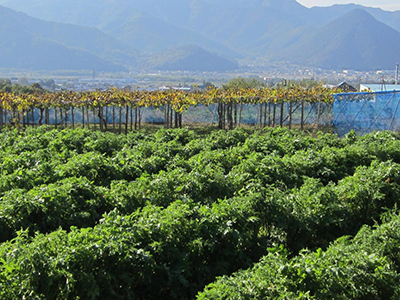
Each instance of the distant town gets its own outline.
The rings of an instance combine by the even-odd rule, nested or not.
[[[273,86],[284,79],[291,81],[298,81],[304,79],[310,79],[323,82],[324,84],[336,86],[343,82],[347,83],[359,91],[365,90],[367,86],[372,84],[377,90],[393,90],[393,84],[396,84],[396,69],[390,70],[380,70],[364,72],[352,70],[341,70],[305,69],[297,68],[295,66],[278,67],[269,68],[267,71],[261,69],[255,69],[241,70],[237,72],[210,72],[168,71],[158,71],[150,73],[145,72],[129,73],[106,73],[86,72],[86,74],[58,74],[56,73],[49,75],[34,72],[26,73],[21,72],[17,73],[0,72],[0,78],[10,79],[13,84],[16,83],[23,85],[39,84],[44,88],[53,91],[69,90],[74,91],[82,91],[105,90],[111,87],[153,90],[173,88],[187,90],[205,87],[206,84],[212,84],[216,86],[221,86],[231,79],[236,77],[253,78],[258,78],[263,81],[269,86]]]

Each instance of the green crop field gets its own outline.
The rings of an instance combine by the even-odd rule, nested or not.
[[[279,128],[249,132],[242,129],[204,133],[187,129],[164,129],[153,132],[135,131],[126,135],[82,129],[57,130],[42,126],[21,132],[9,129],[0,134],[0,299],[338,299],[400,299],[400,218],[397,207],[400,202],[400,134],[391,132],[371,133],[359,138],[352,132],[341,139],[330,133],[308,134],[302,131]]]

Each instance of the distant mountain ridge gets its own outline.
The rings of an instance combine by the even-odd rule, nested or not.
[[[132,44],[143,50],[156,49],[156,53],[178,46],[185,46],[184,42],[176,44],[177,39],[182,37],[184,30],[178,32],[171,41],[167,31],[169,27],[162,22],[157,23],[157,19],[144,13],[138,14],[139,18],[143,16],[139,28],[131,27],[129,22],[124,23],[128,30],[119,32],[120,39],[115,38],[111,35],[106,34],[99,29],[50,21],[44,21],[10,9],[0,6],[0,45],[4,45],[0,51],[0,67],[37,70],[78,70],[85,69],[103,71],[122,71],[126,72],[133,69],[141,68],[155,64],[147,61],[147,55],[142,55]],[[237,63],[203,49],[189,56],[181,57],[186,59],[187,63],[183,65],[190,69],[190,59],[195,65],[206,52],[213,62],[214,68],[225,72],[224,66],[230,70],[232,69],[232,63],[237,69]],[[200,40],[205,45],[214,50],[222,50],[234,56],[240,56],[228,48],[210,40],[205,39],[199,34],[186,30],[186,43],[192,43]],[[163,67],[176,65],[176,56],[173,62],[168,62],[165,58]],[[150,28],[153,23],[158,24],[162,28],[167,27],[166,31]],[[154,47],[154,43],[162,43],[160,47]],[[140,44],[141,37],[145,43]],[[202,69],[210,69],[209,66]]]
[[[293,0],[170,0],[166,1],[152,0],[99,0],[95,2],[91,0],[82,0],[78,2],[74,0],[0,0],[0,4],[25,12],[33,16],[48,20],[54,20],[92,27],[80,27],[80,32],[73,33],[75,26],[29,19],[23,21],[28,27],[37,28],[30,32],[41,37],[46,41],[65,46],[71,51],[84,51],[85,55],[92,55],[113,65],[129,69],[153,67],[178,66],[177,61],[186,61],[185,68],[190,68],[190,64],[195,65],[203,53],[208,53],[215,64],[228,66],[227,61],[236,64],[231,58],[251,60],[255,65],[258,61],[284,62],[298,65],[331,69],[347,68],[364,70],[371,69],[393,68],[393,61],[399,49],[400,11],[390,12],[354,4],[307,8]],[[179,50],[180,58],[170,54],[170,48]],[[195,45],[203,49],[189,47],[187,45]]]
[[[85,48],[83,44],[70,45],[63,43],[60,39],[64,38],[71,41],[75,40],[74,36],[81,34],[88,39],[89,44],[94,45],[93,33],[85,34],[84,29],[74,25],[65,25],[46,22],[34,19],[24,14],[15,12],[0,6],[0,66],[4,68],[15,68],[39,70],[55,70],[60,69],[67,70],[96,69],[104,71],[126,71],[126,68],[99,56]],[[104,43],[108,40],[101,31],[93,29],[102,42]],[[54,30],[58,32],[64,31],[72,36],[58,34],[54,34]],[[104,47],[99,47],[98,51],[104,51]],[[65,26],[70,26],[70,30],[66,30]],[[52,34],[56,36],[54,39],[51,38]]]
[[[395,64],[399,61],[400,39],[400,33],[392,28],[378,21],[364,10],[360,9],[355,9],[342,16],[319,29],[318,31],[287,48],[275,56],[276,60],[293,57],[292,61],[296,63],[304,63],[310,66],[318,67],[322,66],[328,69],[348,69],[365,70],[388,69],[394,68]]]
[[[228,47],[214,41],[192,30],[181,28],[152,16],[145,12],[140,12],[132,16],[131,16],[118,26],[107,27],[106,29],[109,34],[116,37],[135,48],[145,52],[161,52],[171,48],[185,46],[195,44],[210,51],[222,53],[230,57],[241,57],[238,53]]]
[[[0,4],[18,11],[24,12],[31,16],[44,20],[61,22],[99,28],[103,30],[110,24],[121,21],[138,12],[143,11],[163,21],[185,28],[190,28],[189,24],[197,15],[199,8],[206,7],[214,8],[209,13],[216,12],[220,13],[226,9],[233,8],[244,9],[244,8],[257,10],[261,7],[271,7],[297,16],[314,25],[325,25],[334,19],[356,8],[363,8],[378,20],[400,31],[400,11],[391,12],[376,8],[353,4],[337,4],[327,7],[317,7],[307,8],[294,0],[190,0],[170,0],[166,1],[152,0],[121,0],[117,1],[105,0],[94,1],[90,0],[56,0],[0,0]],[[201,32],[201,27],[195,30]]]

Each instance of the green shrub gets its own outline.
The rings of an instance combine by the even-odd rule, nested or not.
[[[67,231],[71,226],[86,227],[94,226],[104,213],[114,208],[107,200],[105,196],[106,189],[94,185],[84,178],[77,178],[71,177],[52,184],[38,186],[28,191],[21,189],[15,189],[4,194],[0,201],[0,241],[6,241],[16,236],[16,232],[21,229],[28,229],[32,236],[34,232],[48,233],[61,227]]]

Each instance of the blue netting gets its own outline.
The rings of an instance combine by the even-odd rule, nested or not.
[[[334,126],[338,135],[342,136],[353,130],[358,134],[361,135],[374,131],[388,130],[397,131],[400,129],[400,111],[399,107],[400,101],[400,92],[391,91],[393,92],[359,93],[347,93],[335,95],[335,101],[333,109],[334,121]]]

